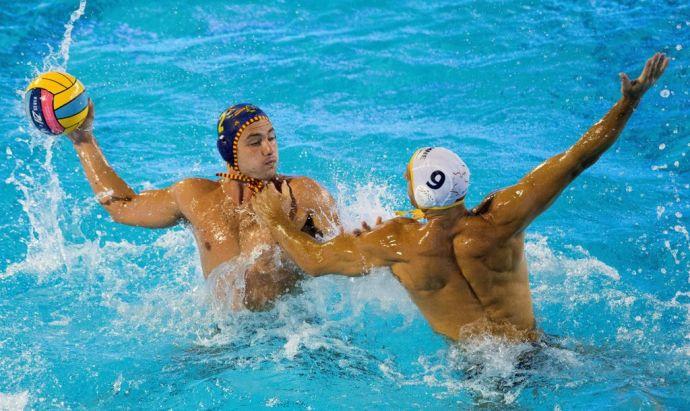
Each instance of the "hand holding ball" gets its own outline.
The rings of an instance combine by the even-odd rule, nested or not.
[[[66,73],[58,72],[48,72],[40,75],[30,83],[26,90],[24,103],[31,123],[42,132],[49,134],[58,135],[64,133],[70,133],[81,125],[87,117],[89,110],[89,98],[82,83],[74,77]]]

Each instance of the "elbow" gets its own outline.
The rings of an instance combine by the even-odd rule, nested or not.
[[[113,206],[112,204],[104,207],[110,216],[113,221],[120,224],[129,225],[134,225],[131,220],[125,212],[125,210],[121,207]]]
[[[306,265],[301,266],[302,270],[308,275],[312,277],[319,277],[324,275],[325,273],[321,268],[315,265],[308,264]]]
[[[116,223],[128,225],[128,221],[126,217],[121,213],[117,211],[114,211],[110,209],[106,208],[112,220]]]

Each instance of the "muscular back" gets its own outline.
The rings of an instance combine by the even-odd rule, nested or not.
[[[401,231],[401,247],[405,256],[405,260],[390,266],[393,272],[410,294],[422,313],[436,331],[457,340],[462,335],[489,331],[511,337],[523,338],[525,333],[534,330],[534,318],[530,296],[527,267],[524,255],[524,235],[518,235],[500,244],[491,238],[486,222],[480,216],[468,214],[456,219],[435,219],[424,225],[400,219],[398,223],[407,227]]]

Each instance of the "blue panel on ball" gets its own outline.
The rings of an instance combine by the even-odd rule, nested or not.
[[[88,104],[88,97],[86,93],[87,92],[83,92],[73,100],[67,104],[55,111],[56,118],[61,119],[73,116],[84,110]]]

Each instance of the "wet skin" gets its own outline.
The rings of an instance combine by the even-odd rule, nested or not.
[[[186,222],[193,230],[197,244],[205,277],[221,264],[238,258],[245,258],[257,249],[262,251],[245,273],[229,271],[218,272],[217,276],[230,277],[244,274],[245,288],[243,293],[238,290],[215,289],[215,293],[222,298],[227,297],[227,292],[234,293],[233,307],[238,308],[243,305],[251,309],[265,309],[277,297],[293,289],[300,278],[300,271],[282,256],[268,229],[259,225],[249,200],[253,194],[244,183],[225,179],[218,181],[199,178],[184,179],[167,188],[136,193],[117,175],[107,162],[97,143],[92,131],[94,108],[91,102],[89,116],[82,126],[68,136],[73,143],[90,184],[101,204],[116,222],[140,227],[163,228]],[[326,232],[339,224],[332,197],[314,181],[305,177],[289,178],[293,199],[290,223],[296,230],[303,230],[308,221],[313,231]],[[260,120],[248,126],[240,137],[238,147],[239,168],[246,175],[263,180],[277,179],[278,151],[274,131],[270,121]],[[234,278],[223,278],[215,283],[221,285],[234,283]]]
[[[300,267],[313,276],[335,273],[347,276],[365,275],[372,267],[388,267],[405,288],[433,329],[454,340],[487,333],[515,340],[530,340],[538,337],[531,299],[527,263],[524,253],[524,231],[535,218],[548,208],[568,184],[593,163],[614,143],[643,95],[664,72],[669,59],[658,53],[648,60],[640,77],[632,82],[621,72],[622,97],[599,122],[594,125],[569,149],[549,159],[526,175],[515,185],[495,192],[483,200],[478,207],[468,211],[461,200],[454,208],[426,212],[427,224],[405,218],[392,219],[358,236],[343,234],[321,245],[294,228],[284,211],[290,199],[285,186],[281,193],[271,187],[254,198],[254,208],[281,245]]]

